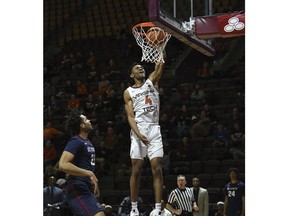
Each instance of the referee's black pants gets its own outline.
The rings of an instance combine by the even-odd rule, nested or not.
[[[191,212],[185,211],[183,210],[181,214],[181,216],[193,216],[193,213]]]

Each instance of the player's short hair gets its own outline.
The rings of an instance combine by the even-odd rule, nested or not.
[[[135,63],[132,63],[128,70],[128,74],[131,75],[132,69],[135,65],[141,65],[141,64],[137,62],[133,62]]]
[[[229,168],[227,174],[229,178],[230,173],[233,171],[236,173],[238,179],[239,175],[239,170],[237,168],[233,167],[231,168]]]

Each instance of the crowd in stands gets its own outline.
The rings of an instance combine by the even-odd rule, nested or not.
[[[130,65],[116,67],[111,57],[107,67],[101,67],[101,62],[88,61],[92,55],[90,51],[86,61],[68,61],[66,56],[66,62],[59,64],[55,70],[59,72],[52,76],[46,74],[49,78],[45,79],[44,88],[44,137],[43,141],[44,165],[44,185],[46,185],[50,175],[54,175],[58,178],[65,178],[64,174],[58,171],[57,164],[59,157],[65,146],[68,137],[65,133],[65,123],[66,117],[72,107],[81,107],[91,119],[94,129],[90,135],[90,139],[96,148],[97,156],[97,176],[101,177],[114,176],[116,185],[117,179],[124,176],[129,177],[130,173],[129,146],[129,134],[130,128],[126,118],[123,100],[123,92],[131,82],[124,79],[126,71],[122,69]],[[160,122],[164,144],[164,153],[163,170],[164,178],[169,175],[186,174],[196,174],[191,168],[191,161],[199,161],[203,164],[205,160],[245,159],[245,111],[243,101],[238,99],[237,94],[243,95],[243,79],[229,75],[225,77],[199,77],[192,83],[176,83],[173,87],[160,84],[161,110]],[[224,104],[217,97],[225,97],[226,93],[231,95]],[[143,171],[143,176],[152,176],[148,166]],[[209,83],[215,79],[218,83],[216,87]],[[218,89],[224,89],[217,96],[214,91]],[[229,88],[233,93],[228,92]],[[112,205],[116,203],[108,203]],[[108,204],[107,210],[110,208]]]

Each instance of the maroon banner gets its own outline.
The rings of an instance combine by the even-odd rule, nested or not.
[[[205,39],[221,37],[221,36],[219,32],[217,20],[215,16],[207,16],[203,17],[196,17],[195,22],[195,35],[201,39]]]
[[[245,35],[245,14],[229,14],[225,15],[217,16],[217,20],[219,32],[221,35],[221,37],[234,37],[238,36]]]
[[[201,17],[196,17],[195,20],[195,33],[198,38],[203,39],[217,38],[220,37],[226,38],[231,37],[235,37],[245,35],[245,15],[244,13],[240,13],[236,12],[238,13],[233,13],[218,15],[207,16]]]

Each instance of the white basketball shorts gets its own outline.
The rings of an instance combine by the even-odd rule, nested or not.
[[[131,159],[141,159],[143,160],[146,156],[151,160],[155,157],[163,157],[164,154],[163,149],[161,130],[160,126],[157,124],[148,124],[142,125],[144,124],[137,124],[138,128],[140,132],[141,133],[147,137],[150,142],[150,145],[146,146],[138,137],[134,132],[132,129],[130,133],[131,142],[130,155]]]

